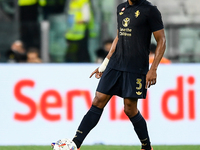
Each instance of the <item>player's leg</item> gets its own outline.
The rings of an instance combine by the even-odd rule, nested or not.
[[[124,111],[127,116],[128,116],[134,127],[134,129],[136,133],[142,144],[142,149],[149,150],[151,150],[151,145],[148,133],[146,122],[142,115],[140,113],[137,108],[137,105],[138,99],[129,98],[125,98],[124,101]]]
[[[81,148],[80,147],[83,141],[89,132],[95,127],[99,120],[103,111],[103,109],[110,99],[111,97],[112,96],[108,95],[98,92],[97,91],[91,107],[84,117],[83,118],[79,126],[75,136],[73,139],[74,143],[76,144],[77,148]]]

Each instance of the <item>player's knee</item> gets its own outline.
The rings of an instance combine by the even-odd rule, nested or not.
[[[92,105],[93,105],[99,108],[103,109],[105,105],[103,102],[103,99],[100,97],[96,95],[92,103]]]
[[[97,91],[94,100],[93,98],[93,103],[92,104],[97,107],[101,109],[103,109],[110,99],[111,97],[112,96],[108,95],[98,92]]]
[[[132,108],[134,107],[128,106],[126,105],[124,108],[124,113],[130,118],[136,115],[138,111],[137,108]]]

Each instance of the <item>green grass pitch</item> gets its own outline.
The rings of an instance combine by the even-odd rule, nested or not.
[[[83,145],[81,148],[81,150],[140,150],[140,146],[117,146],[101,145],[95,145],[89,146]],[[163,146],[159,146],[155,145],[157,146],[153,146],[154,150],[200,150],[200,145],[194,145],[172,146],[167,146],[169,145]],[[49,146],[0,146],[0,150],[51,150],[51,147]]]

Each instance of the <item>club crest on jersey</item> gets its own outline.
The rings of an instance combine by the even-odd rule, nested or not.
[[[137,18],[140,14],[140,11],[138,9],[135,13],[135,17]]]
[[[128,27],[128,26],[130,23],[130,18],[126,17],[128,18],[123,19],[122,24],[124,27]]]

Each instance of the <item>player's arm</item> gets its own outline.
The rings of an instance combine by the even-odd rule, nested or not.
[[[90,79],[95,73],[95,77],[98,79],[101,77],[108,64],[111,57],[115,51],[118,40],[118,29],[117,31],[117,35],[113,42],[110,50],[106,57],[99,68],[98,68],[93,72],[92,73],[90,76]]]
[[[154,37],[157,42],[157,47],[155,52],[155,56],[152,64],[151,67],[146,76],[146,88],[150,87],[152,85],[156,84],[157,74],[156,72],[159,64],[164,54],[166,46],[166,42],[164,30],[163,28],[162,30],[160,30],[153,32]]]

